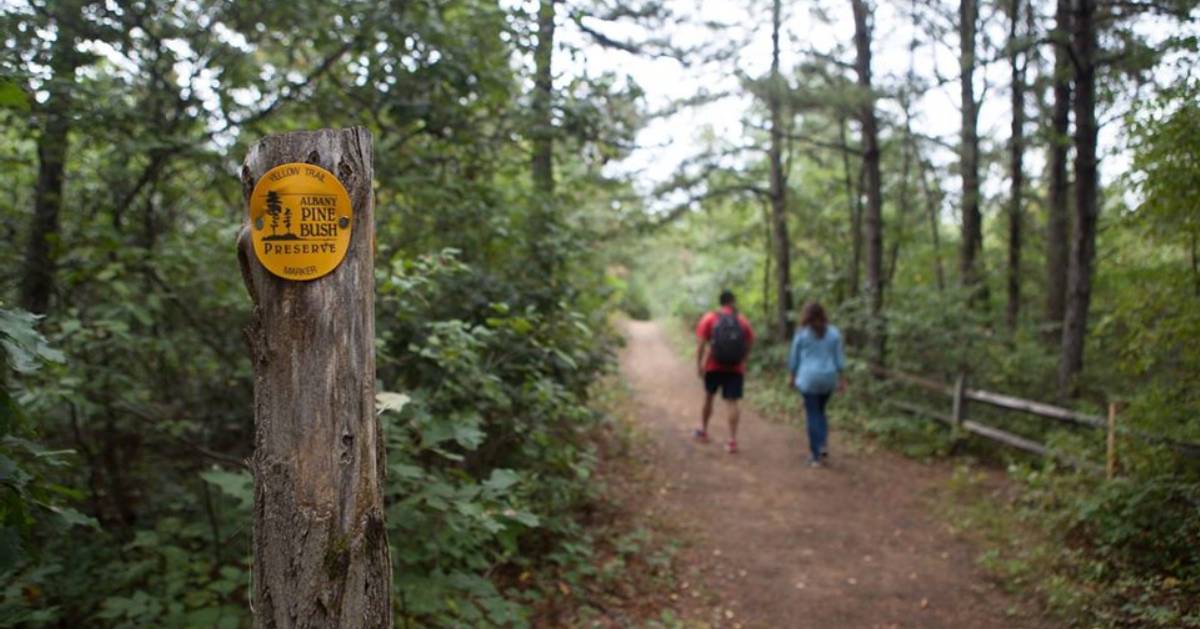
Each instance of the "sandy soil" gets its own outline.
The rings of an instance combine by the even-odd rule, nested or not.
[[[645,488],[652,495],[645,508],[680,525],[689,539],[680,559],[686,568],[679,591],[680,603],[694,602],[704,623],[731,627],[862,628],[906,627],[987,628],[1038,627],[1044,623],[1017,612],[1022,606],[986,578],[973,562],[974,552],[929,511],[930,496],[949,474],[944,466],[926,466],[888,452],[839,451],[836,398],[831,404],[831,466],[814,470],[804,465],[806,437],[794,427],[766,421],[744,405],[738,455],[727,454],[721,445],[727,436],[724,408],[718,405],[709,430],[714,442],[704,445],[690,439],[690,431],[697,426],[703,389],[692,364],[676,355],[657,322],[628,322],[628,344],[621,356],[622,373],[633,388],[639,425],[653,442],[660,486]]]

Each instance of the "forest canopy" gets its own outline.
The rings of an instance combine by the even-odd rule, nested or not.
[[[254,443],[253,368],[243,335],[252,310],[233,247],[245,213],[239,167],[262,137],[299,130],[364,127],[374,144],[376,378],[386,452],[386,534],[391,551],[393,617],[420,626],[523,626],[545,617],[564,587],[594,577],[595,534],[585,517],[601,489],[593,480],[611,421],[592,401],[621,341],[615,315],[694,322],[726,288],[768,339],[755,373],[779,371],[801,306],[818,299],[845,325],[856,377],[871,383],[870,365],[884,366],[1099,413],[1119,402],[1123,426],[1160,439],[1128,446],[1117,482],[1097,487],[1039,461],[1066,480],[1032,509],[1090,557],[1085,573],[1113,596],[1090,611],[1106,623],[1200,623],[1199,463],[1171,443],[1200,443],[1200,115],[1195,2],[1082,0],[786,1],[780,0],[373,0],[228,2],[224,0],[16,0],[0,7],[0,153],[5,191],[0,204],[0,626],[244,626],[250,623]],[[1068,430],[1015,421],[1008,427],[1079,457],[1096,456],[1103,444]],[[869,405],[863,413],[890,427],[887,413]],[[1137,592],[1140,607],[1113,603]]]

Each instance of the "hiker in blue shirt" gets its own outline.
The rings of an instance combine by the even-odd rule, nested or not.
[[[840,391],[845,388],[845,380],[841,377],[845,364],[842,340],[839,330],[828,323],[825,309],[818,302],[809,302],[802,311],[798,329],[793,339],[789,356],[789,384],[798,389],[803,396],[811,457],[808,465],[819,468],[828,455],[827,446],[828,425],[825,411],[828,401],[835,390]]]

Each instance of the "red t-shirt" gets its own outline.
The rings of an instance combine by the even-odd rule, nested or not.
[[[696,337],[705,341],[711,341],[713,330],[718,320],[718,311],[712,311],[705,314],[700,320],[696,328]],[[710,351],[707,356],[704,368],[705,372],[714,371],[729,372],[745,374],[746,360],[737,365],[723,365],[716,362]],[[747,350],[753,344],[754,338],[753,330],[745,317],[738,313],[737,318],[747,340]],[[729,305],[719,309],[725,313],[732,313],[733,309]]]

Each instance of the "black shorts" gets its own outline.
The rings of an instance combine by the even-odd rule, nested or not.
[[[715,394],[719,387],[722,393],[722,398],[728,400],[740,400],[743,396],[743,391],[744,375],[739,373],[731,372],[713,371],[709,371],[705,373],[704,383],[706,392],[710,395]]]

